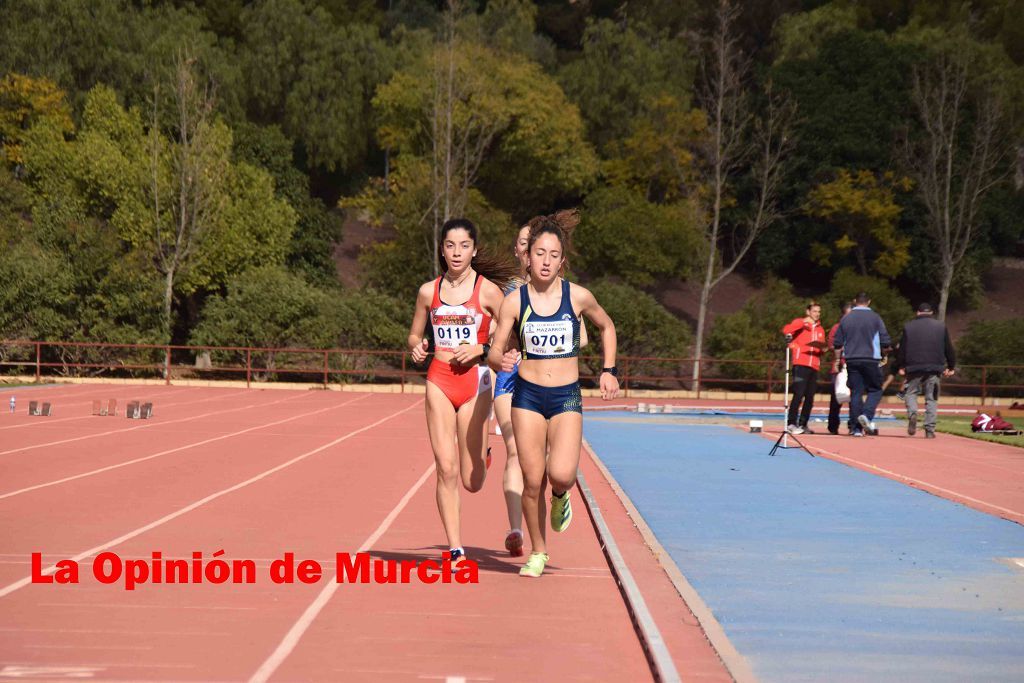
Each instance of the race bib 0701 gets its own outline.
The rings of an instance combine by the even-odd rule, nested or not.
[[[534,356],[549,356],[566,354],[572,351],[573,343],[573,320],[527,322],[523,325],[522,341],[527,357]]]

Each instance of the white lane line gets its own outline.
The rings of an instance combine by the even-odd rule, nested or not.
[[[334,577],[330,580],[291,628],[272,653],[248,681],[252,683],[263,683],[269,679],[296,647],[301,638],[340,586],[336,572]],[[386,531],[416,493],[435,470],[435,465],[431,464],[405,494],[372,534],[360,546],[356,553],[368,551]]]
[[[342,407],[355,401],[362,400],[364,396],[333,406],[283,419],[275,422],[266,423],[234,432],[158,452],[157,453],[55,480],[34,485],[6,493],[0,495],[1,500],[32,491],[95,475],[148,460],[241,435],[253,431],[266,428]],[[283,399],[269,404],[258,404],[259,406],[270,405],[290,399]],[[245,408],[237,408],[222,412],[231,412]]]
[[[214,415],[237,411],[244,408],[234,408],[198,415],[191,415],[173,420],[161,420],[122,429],[112,430],[38,444],[31,444],[5,451],[0,451],[0,455],[6,455],[50,446],[54,446],[77,441],[114,434],[120,434],[143,429],[151,428],[205,418]],[[265,404],[251,404],[245,408],[274,404],[300,397],[301,394]],[[66,418],[70,420],[87,419],[91,416]],[[190,404],[199,403],[210,399],[205,399],[202,401],[186,402],[182,404]],[[183,405],[181,404],[167,404],[170,405]]]
[[[283,463],[232,486],[209,495],[154,521],[111,540],[82,552],[70,559],[77,562],[109,549],[188,513],[212,501],[246,487],[301,461],[375,427],[419,405],[423,399],[416,402],[371,424],[350,432],[328,443],[299,455]],[[30,584],[32,576],[30,575],[0,589],[0,599]],[[41,575],[52,575],[57,569],[55,564],[42,570]]]
[[[34,426],[37,425],[51,425],[71,421],[86,420],[96,417],[90,414],[72,417],[34,421],[5,427],[0,427],[0,429],[14,429]],[[243,393],[248,393],[244,389],[243,391],[235,392],[221,396],[194,400],[188,400],[170,403],[165,404],[161,402],[158,407],[161,410],[170,407],[182,405],[189,405],[218,400]],[[162,422],[158,421],[152,425],[144,425],[147,426],[153,426],[157,424],[168,424],[168,422]]]

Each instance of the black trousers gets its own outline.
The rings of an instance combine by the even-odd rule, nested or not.
[[[829,432],[837,434],[841,423],[840,414],[843,406],[836,400],[835,391],[835,382],[836,374],[830,374],[830,402],[827,426]]]
[[[814,396],[816,391],[818,371],[806,366],[797,365],[792,367],[792,395],[789,410],[787,423],[806,427],[808,423],[813,406]],[[799,421],[797,417],[799,412]]]

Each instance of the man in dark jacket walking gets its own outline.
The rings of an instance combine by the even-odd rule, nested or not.
[[[854,299],[854,308],[841,320],[834,336],[833,345],[837,353],[841,350],[846,362],[848,374],[848,384],[851,394],[849,413],[849,427],[853,436],[860,437],[865,434],[878,435],[873,421],[877,406],[882,396],[880,363],[884,352],[891,348],[891,338],[880,316],[870,309],[870,297],[862,291]],[[863,398],[865,391],[868,398]]]
[[[926,302],[918,306],[916,318],[905,324],[898,354],[899,372],[908,378],[905,401],[908,415],[908,434],[912,436],[916,433],[918,418],[917,394],[923,393],[925,398],[925,438],[935,438],[940,378],[951,376],[955,370],[955,351],[945,325],[934,318],[932,306]]]

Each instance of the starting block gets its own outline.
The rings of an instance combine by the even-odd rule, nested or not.
[[[152,402],[140,403],[138,400],[127,403],[126,414],[127,419],[149,419],[152,415]]]
[[[104,402],[100,400],[93,400],[92,405],[92,415],[97,416],[116,416],[117,399],[109,399],[108,401]]]
[[[31,416],[51,416],[51,403],[47,402],[40,403],[36,401],[30,401],[28,414]]]

